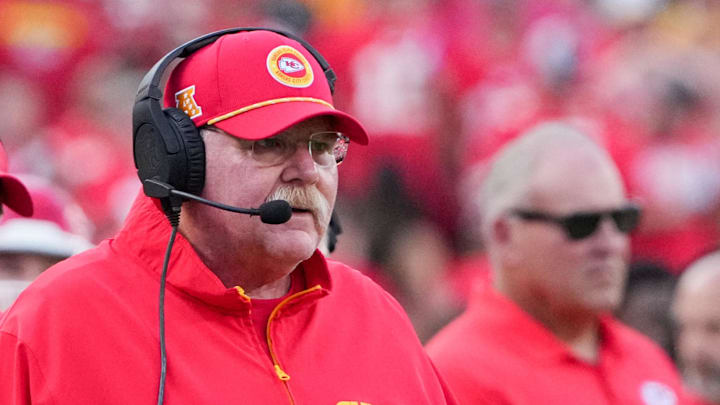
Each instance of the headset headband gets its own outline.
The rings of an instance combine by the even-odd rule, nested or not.
[[[275,29],[254,27],[241,27],[222,30],[207,34],[192,40],[178,47],[167,54],[152,67],[144,77],[139,86],[135,101],[136,103],[145,99],[149,98],[161,104],[164,91],[159,88],[163,75],[169,64],[178,58],[184,58],[190,55],[199,49],[214,42],[222,36],[239,32],[262,31],[270,31],[294,40],[299,43],[317,60],[327,79],[331,94],[334,94],[335,82],[337,78],[329,64],[320,53],[304,40],[290,33]]]

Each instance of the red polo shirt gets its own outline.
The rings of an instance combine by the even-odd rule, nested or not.
[[[441,331],[428,344],[427,349],[436,366],[456,396],[459,404],[571,404],[673,405],[681,403],[681,384],[678,374],[668,357],[650,340],[610,317],[603,318],[601,325],[601,345],[597,364],[590,364],[574,356],[566,345],[516,305],[487,286],[476,293],[467,311]]]

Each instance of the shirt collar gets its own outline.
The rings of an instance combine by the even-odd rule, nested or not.
[[[512,351],[521,352],[522,356],[541,362],[555,363],[569,361],[575,361],[582,362],[570,350],[567,344],[560,340],[543,325],[532,317],[515,303],[495,290],[489,283],[484,283],[475,290],[469,305],[469,309],[478,321],[477,327],[496,331],[501,340],[500,344],[510,347]],[[607,355],[621,355],[617,342],[615,323],[611,316],[602,316],[600,320],[600,337],[601,345],[598,359],[600,364]]]

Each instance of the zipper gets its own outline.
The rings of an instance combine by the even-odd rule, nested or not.
[[[245,294],[245,292],[243,288],[239,286],[235,286],[234,288],[235,288],[239,296],[240,296],[248,302],[252,301],[251,300],[251,298]]]
[[[275,373],[279,380],[283,382],[290,402],[292,405],[296,404],[289,387],[289,381],[291,377],[285,372],[281,366],[274,349],[271,336],[271,325],[272,321],[277,315],[280,309],[286,305],[290,301],[307,294],[321,289],[321,285],[316,285],[312,287],[294,294],[286,298],[275,307],[269,316],[266,328],[266,337],[269,350]]]

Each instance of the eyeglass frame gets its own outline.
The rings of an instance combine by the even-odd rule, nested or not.
[[[518,217],[526,221],[536,221],[549,223],[557,225],[562,229],[569,240],[574,241],[579,241],[590,237],[597,232],[600,227],[601,221],[610,218],[618,231],[624,234],[629,234],[639,225],[642,212],[640,205],[633,203],[628,203],[622,207],[608,210],[584,211],[579,211],[564,215],[555,215],[540,211],[527,209],[517,208],[510,210],[510,214]],[[588,230],[573,228],[573,221],[583,220],[584,219],[590,221]],[[576,222],[575,222],[578,227],[584,225]],[[629,215],[629,217],[621,218],[622,215]]]
[[[337,143],[330,155],[333,155],[336,166],[340,165],[344,160],[349,149],[350,142],[350,138],[339,131],[319,131],[313,133],[305,140],[297,140],[292,143],[296,146],[289,152],[278,156],[277,161],[270,162],[259,159],[255,150],[257,143],[279,138],[278,137],[283,135],[282,133],[261,139],[253,140],[238,138],[237,139],[250,150],[250,154],[256,162],[260,163],[265,167],[272,167],[280,164],[288,157],[295,153],[298,143],[307,143],[308,151],[316,166],[323,168],[333,167],[333,163],[323,164],[319,163],[315,158],[316,154],[313,154],[312,145],[313,136],[323,134],[332,134],[336,135],[338,141],[342,141],[341,147],[344,149],[342,158],[338,159],[334,152],[338,147]],[[221,129],[211,125],[205,125],[203,129],[222,134],[232,136]]]

